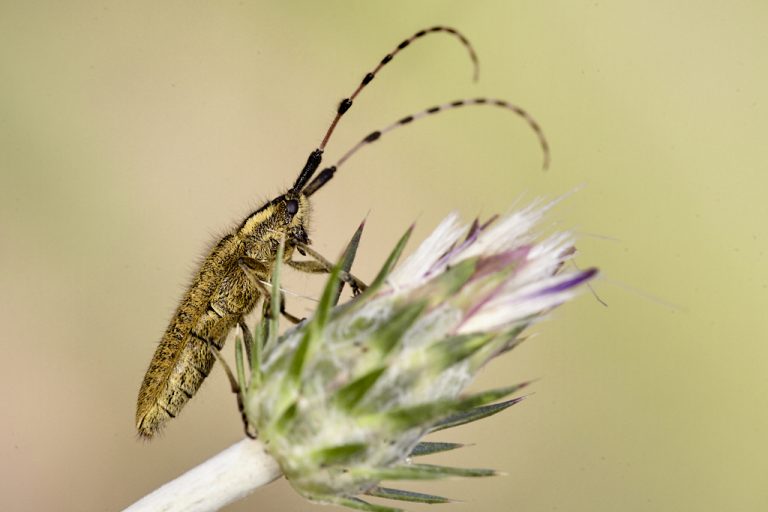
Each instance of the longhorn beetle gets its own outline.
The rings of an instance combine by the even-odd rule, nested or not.
[[[337,169],[362,147],[379,139],[383,134],[427,116],[464,106],[487,105],[504,108],[523,118],[538,137],[543,152],[545,169],[549,160],[548,144],[538,124],[526,111],[503,100],[486,98],[464,99],[436,106],[402,118],[382,129],[372,132],[351,148],[333,165],[314,175],[320,166],[324,151],[340,119],[348,111],[359,94],[395,56],[412,43],[428,34],[445,33],[459,40],[469,53],[477,80],[479,65],[473,46],[461,33],[450,27],[437,26],[417,32],[403,41],[382,59],[374,69],[367,73],[351,95],[340,102],[337,111],[320,144],[310,155],[292,187],[248,216],[213,247],[183,297],[152,358],[138,394],[136,417],[136,426],[141,437],[150,438],[171,418],[175,417],[198,389],[211,370],[218,350],[222,348],[228,333],[250,313],[262,298],[268,307],[270,294],[264,284],[270,281],[280,241],[284,239],[284,264],[303,272],[314,273],[328,273],[333,265],[310,247],[308,234],[310,197],[332,179]],[[357,293],[366,286],[349,273],[342,273],[340,277]],[[298,322],[297,318],[286,312],[280,300],[282,314],[291,321]],[[293,260],[295,251],[312,259]]]

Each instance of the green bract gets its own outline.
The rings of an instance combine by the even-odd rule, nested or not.
[[[381,481],[435,479],[450,476],[490,476],[494,470],[445,467],[412,462],[413,457],[454,449],[461,445],[420,441],[428,433],[488,417],[518,402],[521,398],[506,399],[527,384],[523,383],[470,395],[461,394],[478,370],[489,360],[514,348],[526,326],[575,294],[577,286],[592,277],[596,270],[561,272],[562,265],[573,253],[571,236],[558,234],[537,242],[529,232],[549,206],[532,207],[489,223],[460,227],[455,216],[449,217],[399,269],[394,269],[412,230],[402,237],[367,290],[347,303],[337,305],[341,283],[338,278],[341,270],[349,270],[360,236],[362,225],[327,283],[314,316],[277,338],[277,313],[257,327],[253,340],[247,340],[253,369],[246,383],[240,348],[237,367],[247,419],[296,490],[313,501],[339,504],[363,510],[385,511],[399,510],[362,501],[361,495],[424,503],[447,503],[446,498],[380,487]],[[279,289],[280,269],[274,271],[273,290]],[[279,292],[273,294],[272,312],[278,311]]]

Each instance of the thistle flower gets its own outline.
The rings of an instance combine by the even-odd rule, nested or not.
[[[574,294],[576,286],[593,276],[596,271],[557,272],[572,253],[573,242],[569,234],[557,234],[536,242],[530,232],[547,208],[534,206],[484,225],[461,226],[456,215],[450,215],[398,270],[392,270],[411,232],[403,237],[368,290],[351,302],[332,310],[339,284],[334,274],[328,282],[314,317],[302,326],[288,333],[264,358],[245,395],[246,415],[294,488],[311,500],[341,504],[364,510],[394,510],[365,503],[356,497],[361,494],[431,502],[447,501],[437,497],[383,489],[378,485],[382,480],[429,479],[452,475],[479,476],[494,474],[489,470],[451,468],[411,463],[410,456],[452,447],[418,443],[430,431],[471,421],[513,405],[517,398],[488,406],[525,386],[519,384],[463,397],[461,393],[484,363],[514,347],[525,327]]]
[[[505,216],[463,227],[456,214],[447,217],[407,260],[395,267],[412,230],[402,237],[367,290],[347,303],[337,305],[340,289],[339,275],[350,268],[360,237],[361,226],[327,283],[314,316],[278,338],[276,314],[258,327],[253,338],[246,334],[252,371],[246,380],[240,340],[236,340],[237,366],[245,417],[281,471],[300,494],[315,502],[341,504],[355,509],[382,512],[400,510],[363,501],[362,495],[425,503],[445,503],[447,498],[381,487],[381,481],[436,479],[451,476],[477,477],[494,475],[494,470],[438,466],[412,462],[418,456],[461,447],[456,444],[421,441],[426,434],[488,417],[522,400],[509,397],[528,383],[519,383],[474,394],[462,394],[480,368],[492,359],[509,351],[520,341],[524,329],[579,292],[579,286],[597,274],[595,269],[566,271],[562,265],[573,256],[573,237],[567,232],[540,238],[533,231],[552,204],[537,204]],[[272,311],[279,311],[279,268],[273,279]]]

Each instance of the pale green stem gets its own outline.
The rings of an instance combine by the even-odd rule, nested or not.
[[[279,478],[282,474],[277,463],[265,450],[262,443],[258,440],[244,439],[219,453],[211,458],[149,494],[124,510],[124,512],[209,512],[218,510],[227,505],[242,498],[254,490]]]

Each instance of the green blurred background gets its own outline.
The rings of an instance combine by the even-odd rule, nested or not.
[[[483,107],[448,113],[393,133],[355,157],[316,198],[312,237],[318,251],[335,258],[363,216],[369,218],[356,270],[368,280],[405,227],[417,219],[419,240],[449,211],[488,215],[540,196],[554,197],[579,189],[556,209],[551,220],[581,234],[579,264],[602,268],[596,291],[610,305],[605,309],[589,294],[557,311],[532,340],[486,370],[477,387],[540,378],[530,399],[491,420],[442,437],[475,445],[436,460],[468,466],[492,466],[509,474],[501,478],[423,484],[416,487],[465,501],[439,509],[453,511],[765,510],[768,506],[768,347],[766,343],[766,175],[768,9],[765,2],[535,2],[167,2],[5,2],[0,2],[0,313],[2,324],[0,508],[7,510],[117,510],[242,437],[234,400],[219,369],[164,435],[150,443],[136,441],[133,421],[136,392],[156,343],[207,245],[245,213],[289,185],[329,123],[337,103],[380,58],[403,38],[424,27],[442,23],[460,28],[476,46],[482,65],[480,82],[473,85],[467,53],[452,39],[441,34],[419,41],[383,71],[344,119],[326,153],[333,159],[362,136],[414,110],[466,96],[488,95],[507,98],[529,109],[543,125],[552,146],[552,168],[542,173],[538,144],[526,125],[503,111]],[[313,510],[279,480],[228,510]],[[314,295],[323,279],[291,274],[289,288]],[[313,303],[293,298],[292,310],[306,315]]]

